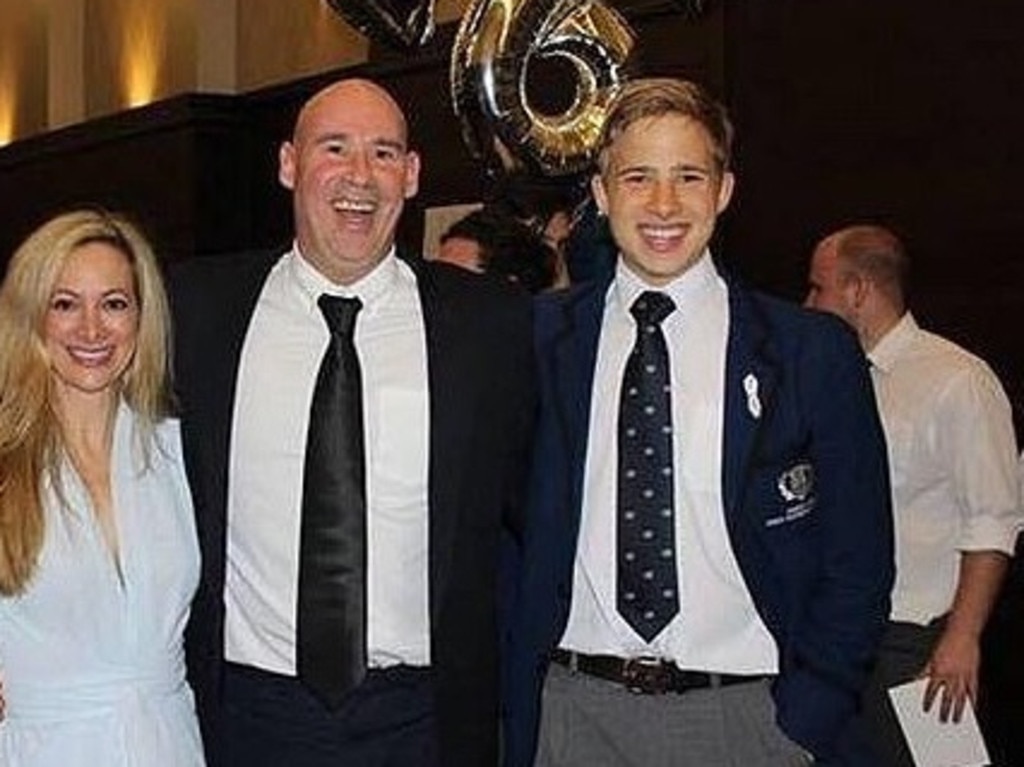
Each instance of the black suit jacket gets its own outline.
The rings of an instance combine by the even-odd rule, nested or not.
[[[429,516],[429,586],[431,647],[442,763],[446,765],[494,765],[498,757],[498,671],[495,587],[498,540],[502,517],[515,529],[533,418],[534,395],[531,314],[528,296],[446,265],[416,263],[415,267],[425,324],[430,399]],[[265,253],[191,260],[172,271],[170,284],[176,331],[175,370],[187,470],[194,498],[203,560],[203,575],[186,635],[190,680],[195,691],[208,757],[213,766],[221,762],[220,697],[223,668],[224,589],[228,471],[237,366],[247,328],[263,284],[279,254]]]

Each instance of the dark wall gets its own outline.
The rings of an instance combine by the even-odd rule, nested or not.
[[[248,180],[244,171],[248,126],[241,120],[234,99],[210,96],[184,96],[30,139],[0,149],[0,200],[3,212],[0,222],[0,257],[4,263],[24,237],[55,212],[82,205],[98,205],[129,213],[144,226],[166,258],[182,258],[201,248],[230,247],[233,236],[246,227]]]
[[[731,105],[740,130],[738,196],[728,224],[729,255],[743,273],[768,289],[795,298],[802,296],[806,259],[816,240],[836,227],[856,221],[876,221],[893,227],[907,242],[913,261],[912,304],[920,322],[961,342],[990,361],[1006,385],[1019,416],[1024,410],[1024,338],[1014,327],[1024,291],[1024,260],[1019,259],[1021,218],[1015,206],[1024,163],[1018,137],[1024,121],[1019,101],[1024,89],[1024,50],[1019,11],[1009,0],[982,0],[971,4],[899,0],[866,3],[861,0],[755,0],[727,5],[727,80]]]

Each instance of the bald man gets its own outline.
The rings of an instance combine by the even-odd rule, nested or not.
[[[395,230],[406,200],[417,194],[420,159],[408,146],[406,119],[390,94],[366,80],[344,80],[317,92],[301,109],[292,137],[279,148],[279,180],[292,194],[296,238],[288,252],[194,260],[173,276],[177,334],[176,362],[186,456],[203,550],[203,577],[189,629],[188,658],[210,764],[238,766],[494,765],[498,750],[496,567],[500,523],[515,524],[516,497],[532,421],[533,394],[529,299],[447,265],[406,263],[395,256]],[[361,396],[360,415],[329,431],[322,428],[320,404],[327,355],[353,344]],[[342,431],[354,448],[339,452],[355,469],[339,498],[324,492],[317,514],[334,515],[356,533],[313,534],[308,495],[327,482],[308,468]],[[316,596],[344,621],[344,633],[323,620],[328,609],[306,610],[316,561],[336,579],[318,586]],[[350,341],[340,341],[327,306],[356,307]],[[355,576],[355,602],[335,601],[348,577]],[[362,552],[362,564],[351,565],[340,550],[343,542]],[[333,672],[344,656],[343,679]],[[308,540],[322,547],[310,556]]]
[[[904,246],[892,232],[879,226],[859,225],[840,230],[822,240],[813,251],[806,305],[839,315],[855,329],[872,364],[872,377],[889,448],[897,564],[891,618],[864,711],[875,741],[880,765],[914,765],[892,713],[884,690],[923,675],[929,679],[923,703],[927,709],[937,702],[940,718],[959,720],[967,700],[977,703],[981,636],[1002,582],[1022,523],[1016,473],[1016,449],[1010,405],[996,376],[982,360],[949,341],[919,327],[905,302],[905,288],[909,262]]]

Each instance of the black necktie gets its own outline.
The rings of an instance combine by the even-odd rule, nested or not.
[[[322,295],[317,301],[332,334],[320,367],[312,400],[304,466],[297,618],[297,674],[304,684],[329,707],[336,708],[347,692],[362,681],[366,668],[366,519],[364,442],[361,372],[353,337],[356,315],[362,305],[359,299]]]
[[[676,571],[673,491],[672,428],[669,364],[665,339],[660,324],[675,308],[672,299],[663,293],[646,291],[629,308],[637,322],[636,341],[625,368],[621,392],[618,431],[617,564],[617,609],[626,621],[646,642],[650,642],[679,611],[678,585]]]

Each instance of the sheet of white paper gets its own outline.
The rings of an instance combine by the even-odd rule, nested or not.
[[[888,690],[917,767],[984,767],[989,764],[989,757],[973,709],[968,702],[960,722],[956,724],[951,720],[944,723],[940,721],[938,700],[934,703],[930,711],[924,712],[922,703],[927,680],[922,679]]]

